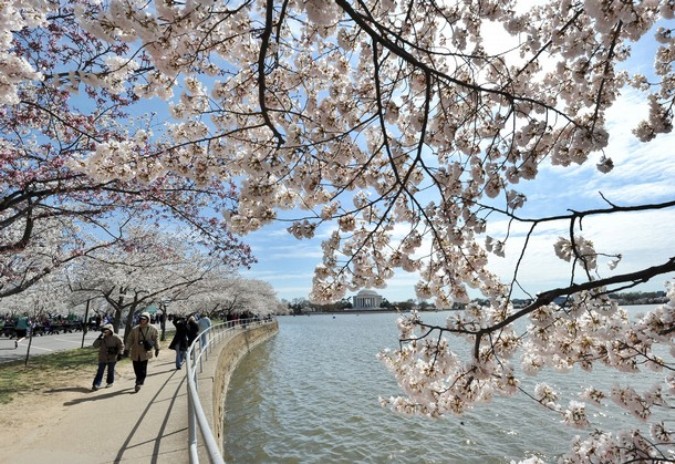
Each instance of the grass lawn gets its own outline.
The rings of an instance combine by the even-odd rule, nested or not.
[[[71,382],[73,378],[83,374],[93,375],[97,361],[97,349],[87,348],[56,352],[51,354],[30,357],[28,365],[24,365],[24,360],[21,360],[0,364],[0,404],[8,404],[17,393],[24,393],[37,392],[47,388],[51,388]]]

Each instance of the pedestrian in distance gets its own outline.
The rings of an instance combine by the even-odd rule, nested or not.
[[[186,359],[187,351],[189,346],[188,337],[188,331],[187,322],[185,318],[181,316],[175,316],[172,322],[175,328],[175,334],[169,346],[169,348],[176,351],[176,368],[177,370],[181,369],[183,363]]]
[[[139,323],[133,327],[127,341],[127,349],[131,358],[136,379],[135,382],[135,392],[139,391],[143,385],[147,374],[147,368],[148,360],[152,358],[154,352],[155,358],[159,353],[159,339],[157,329],[150,324],[150,314],[144,311],[139,318]]]
[[[92,391],[96,391],[100,388],[103,378],[104,372],[107,367],[106,384],[106,388],[113,387],[116,362],[120,359],[124,350],[124,343],[121,337],[114,333],[112,324],[107,324],[101,327],[101,334],[93,343],[94,348],[98,348],[98,368],[92,386]]]
[[[195,317],[192,315],[188,318],[187,322],[188,340],[188,344],[191,345],[198,335],[199,331],[199,327]]]
[[[28,333],[29,328],[31,325],[31,321],[26,313],[18,318],[14,328],[16,335],[15,345],[15,349],[18,348],[19,343],[25,339]]]
[[[200,316],[197,322],[198,324],[199,332],[203,334],[200,337],[200,349],[203,350],[205,349],[208,339],[208,334],[203,332],[209,328],[210,328],[212,324],[210,318],[205,314]]]
[[[158,318],[160,326],[161,340],[163,341],[165,340],[166,324],[167,317],[166,312],[165,310],[159,312]]]

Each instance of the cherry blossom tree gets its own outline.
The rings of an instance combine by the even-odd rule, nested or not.
[[[25,246],[16,246],[10,254],[6,248],[0,263],[0,298],[6,297],[20,293],[51,273],[57,266],[64,265],[76,257],[72,249],[77,249],[82,243],[82,238],[77,232],[78,228],[69,217],[55,217],[40,221],[36,224],[30,226],[30,239]],[[18,236],[23,232],[15,227],[8,227],[3,230],[7,242],[17,242],[23,240]]]
[[[246,314],[263,318],[280,312],[281,303],[278,299],[275,291],[269,283],[255,279],[248,279],[240,277],[231,271],[221,272],[214,271],[194,285],[189,287],[189,295],[182,299],[173,299],[171,303],[172,312],[177,312],[183,314],[192,314],[197,313],[209,316],[227,319],[234,314]]]
[[[34,285],[27,287],[27,290],[21,293],[15,293],[2,299],[2,311],[9,314],[24,315],[28,316],[32,327],[28,335],[25,359],[24,363],[28,364],[30,358],[35,326],[42,321],[54,315],[68,314],[72,307],[69,303],[70,291],[59,273],[53,273],[45,276]]]
[[[204,312],[209,313],[228,306],[232,300],[237,302],[236,310],[263,317],[274,313],[279,304],[274,291],[268,283],[251,279],[232,278],[235,269],[223,265],[220,260],[205,253],[189,241],[176,235],[140,228],[132,228],[124,239],[112,246],[104,247],[88,254],[68,269],[71,290],[84,298],[91,300],[104,300],[114,311],[113,325],[117,331],[125,314],[125,334],[129,333],[135,316],[149,306],[160,303],[171,308],[171,313],[190,314]]]
[[[268,283],[264,281],[256,279],[235,278],[219,296],[220,305],[218,309],[218,313],[227,317],[234,314],[241,314],[246,313],[253,316],[264,317],[269,315],[276,314],[279,310],[280,303],[277,298],[276,293],[272,286]]]
[[[174,298],[170,303],[170,312],[180,314],[184,316],[198,313],[213,317],[213,313],[222,305],[221,298],[231,284],[233,271],[230,269],[214,269],[205,278],[189,288],[189,294],[186,294],[184,298]]]
[[[416,315],[401,321],[401,348],[383,354],[405,394],[384,402],[398,411],[431,415],[458,414],[497,395],[527,394],[575,427],[589,425],[586,403],[572,400],[566,408],[548,385],[526,393],[520,377],[551,367],[604,365],[621,372],[664,369],[666,379],[641,393],[618,386],[613,393],[587,388],[584,401],[614,401],[651,425],[648,430],[592,434],[574,444],[561,462],[623,462],[672,460],[672,429],[650,418],[652,409],[665,407],[675,388],[673,350],[675,293],[668,287],[669,302],[638,320],[630,320],[608,295],[675,272],[675,257],[667,257],[635,270],[620,250],[605,250],[602,238],[589,239],[581,225],[591,219],[674,208],[675,200],[657,195],[635,204],[599,194],[599,205],[583,209],[555,205],[549,213],[530,216],[524,186],[541,178],[543,167],[566,169],[595,164],[598,176],[619,170],[607,149],[612,134],[606,115],[624,91],[642,92],[648,116],[633,129],[635,137],[648,144],[671,131],[675,90],[673,21],[675,5],[672,1],[544,1],[524,9],[516,1],[399,2],[307,0],[303,2],[187,0],[183,2],[112,0],[102,3],[75,1],[71,16],[92,38],[113,47],[103,68],[82,70],[70,79],[112,94],[145,99],[157,96],[171,100],[171,120],[146,144],[148,131],[133,128],[127,138],[95,138],[65,165],[103,184],[136,177],[185,176],[200,184],[233,180],[241,185],[238,205],[219,209],[231,230],[244,234],[280,219],[294,218],[288,232],[300,239],[313,237],[320,224],[336,223],[335,230],[323,244],[324,259],[315,270],[313,300],[330,302],[363,287],[383,288],[396,269],[420,274],[415,294],[441,308],[468,302],[475,291],[489,304],[468,306],[454,313],[445,326],[429,326]],[[532,292],[523,276],[529,244],[541,229],[552,223],[568,225],[568,234],[549,243],[550,259],[569,262],[569,279],[545,292]],[[0,49],[7,56],[0,69],[7,107],[19,105],[22,90],[51,80],[6,39]],[[0,14],[17,30],[45,30],[45,10],[56,11],[57,2],[14,0]],[[642,40],[655,40],[654,67],[643,74],[623,66]],[[501,278],[489,267],[490,257],[517,256],[509,278]],[[485,230],[498,217],[508,221],[507,233],[490,237]],[[532,297],[531,305],[515,310],[510,302],[516,289]],[[511,231],[520,225],[530,229],[523,244],[514,247]],[[493,50],[488,42],[498,30],[509,49]],[[468,354],[459,353],[447,340],[467,342]],[[655,347],[666,347],[666,355],[656,354]]]
[[[237,192],[232,182],[202,182],[190,177],[154,171],[143,174],[137,169],[118,172],[115,179],[104,181],[92,179],[74,168],[83,163],[83,154],[95,151],[100,162],[115,166],[115,152],[133,145],[138,152],[158,150],[148,139],[152,116],[134,107],[140,97],[124,88],[152,69],[147,65],[117,73],[118,63],[129,49],[125,44],[109,44],[92,36],[79,25],[71,2],[46,1],[4,2],[0,16],[0,142],[0,297],[22,291],[48,273],[89,251],[90,235],[107,236],[111,245],[118,237],[117,226],[126,222],[163,224],[172,221],[197,232],[193,238],[226,260],[248,266],[253,262],[249,248],[231,234],[226,224],[213,210],[236,208]],[[127,127],[136,127],[132,140]],[[52,239],[46,239],[47,231],[51,231]]]
[[[85,256],[77,266],[72,266],[69,270],[72,291],[77,292],[90,299],[101,299],[114,309],[113,327],[118,331],[124,314],[125,334],[129,333],[136,315],[153,303],[168,302],[187,299],[195,290],[189,289],[203,279],[207,279],[220,262],[212,257],[201,253],[187,241],[181,241],[176,235],[140,228],[132,228],[124,241],[118,242],[115,246],[102,248]]]

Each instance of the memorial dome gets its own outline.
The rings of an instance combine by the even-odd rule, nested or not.
[[[383,297],[373,290],[369,289],[363,289],[358,292],[353,298],[353,305],[354,309],[374,309],[379,308],[383,300]]]

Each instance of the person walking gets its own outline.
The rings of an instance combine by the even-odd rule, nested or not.
[[[156,357],[159,354],[158,333],[157,329],[150,324],[150,314],[144,311],[139,318],[139,324],[133,327],[127,341],[127,349],[131,358],[136,379],[135,384],[135,392],[139,391],[143,385],[147,374],[147,367],[148,361],[153,355],[153,350]]]
[[[191,315],[187,321],[188,344],[191,345],[196,338],[199,332],[199,327],[194,315]]]
[[[18,348],[19,343],[25,339],[28,334],[29,329],[31,325],[31,322],[27,314],[24,314],[18,318],[14,328],[16,335],[16,339],[14,343],[15,349]]]
[[[175,316],[172,321],[175,328],[175,334],[169,346],[169,348],[176,351],[176,368],[177,370],[181,369],[182,365],[186,358],[187,351],[189,346],[188,339],[188,330],[186,320],[183,316]]]
[[[165,340],[166,327],[166,323],[167,317],[166,310],[163,310],[159,312],[158,318],[160,326],[160,329],[161,341]]]
[[[94,348],[98,348],[98,368],[92,386],[92,391],[97,391],[100,387],[103,379],[103,375],[107,366],[106,384],[106,388],[112,387],[114,382],[114,375],[116,362],[120,359],[124,349],[124,343],[121,337],[113,332],[113,325],[107,324],[102,327],[100,336],[93,342]]]
[[[203,334],[200,337],[200,349],[203,350],[205,349],[208,339],[208,333],[203,333],[206,329],[210,328],[212,324],[210,318],[205,314],[200,316],[197,322],[198,324],[199,332]]]

